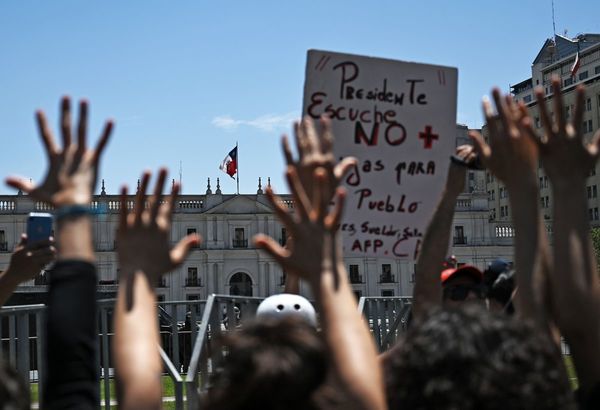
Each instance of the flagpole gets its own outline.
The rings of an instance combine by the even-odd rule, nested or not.
[[[238,143],[236,140],[236,145],[237,159],[236,157],[237,165],[237,171],[236,175],[237,187],[237,195],[239,195],[239,167],[240,169],[239,162],[239,152]]]

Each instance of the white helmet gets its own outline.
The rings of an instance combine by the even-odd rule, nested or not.
[[[257,318],[274,318],[297,317],[302,318],[312,326],[316,328],[317,324],[316,313],[314,308],[310,302],[305,298],[299,295],[283,293],[271,296],[262,301],[258,307],[256,314]]]

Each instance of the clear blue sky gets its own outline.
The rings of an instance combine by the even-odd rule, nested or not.
[[[0,138],[3,153],[0,165],[0,177],[16,174],[39,180],[47,167],[33,119],[34,109],[43,108],[56,127],[59,96],[66,94],[91,100],[92,138],[97,138],[103,119],[110,117],[116,120],[116,129],[103,162],[101,177],[106,179],[108,193],[116,193],[123,182],[134,186],[142,170],[167,165],[176,179],[182,161],[184,193],[204,193],[208,176],[214,185],[218,176],[224,193],[235,193],[235,182],[217,168],[219,163],[239,140],[241,192],[255,193],[258,176],[271,177],[274,187],[284,190],[279,135],[290,128],[290,120],[300,115],[306,50],[312,48],[453,66],[459,69],[458,121],[473,127],[481,126],[480,99],[494,84],[508,90],[508,85],[530,77],[530,64],[546,38],[552,35],[551,1],[458,2],[442,1],[212,1],[5,1],[0,2]],[[596,0],[555,0],[557,33],[567,30],[570,37],[583,32],[600,33],[600,3]],[[2,185],[0,193],[12,193],[12,189]]]

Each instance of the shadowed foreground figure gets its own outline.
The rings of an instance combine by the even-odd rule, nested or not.
[[[282,320],[270,318],[255,322],[241,330],[224,336],[223,345],[227,347],[229,354],[225,357],[223,367],[216,373],[206,399],[206,409],[248,409],[252,408],[271,409],[308,409],[319,408],[315,405],[313,396],[325,380],[328,370],[326,346],[314,328],[300,318],[289,317]]]
[[[11,367],[9,363],[2,359],[0,359],[0,410],[24,410],[30,408],[29,392],[25,383],[21,378],[15,369]]]
[[[490,314],[482,306],[470,305],[457,309],[435,309],[425,316],[422,322],[414,324],[385,365],[387,396],[389,409],[458,409],[462,410],[529,409],[574,409],[571,389],[568,384],[560,353],[547,336],[525,322],[514,320],[502,315]]]

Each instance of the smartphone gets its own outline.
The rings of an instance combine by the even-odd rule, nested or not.
[[[27,222],[27,242],[28,246],[39,242],[46,241],[49,239],[52,233],[53,219],[52,215],[48,213],[37,213],[33,212],[29,214]]]

